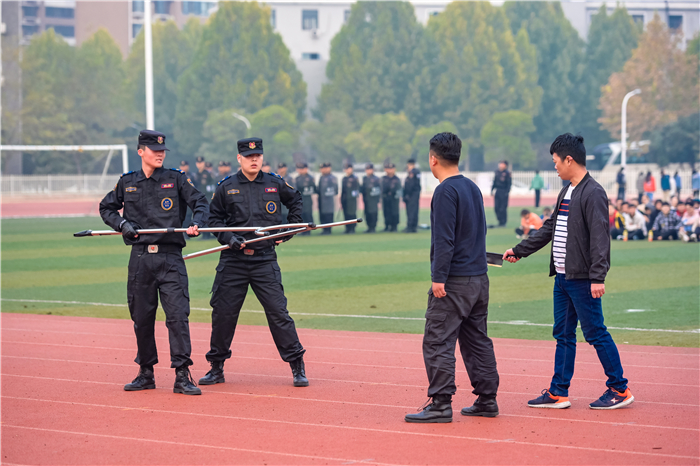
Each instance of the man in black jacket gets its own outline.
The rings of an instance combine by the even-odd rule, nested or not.
[[[608,379],[607,384],[608,390],[596,401],[588,405],[593,409],[614,409],[629,405],[635,400],[626,384],[618,350],[604,323],[601,298],[605,291],[604,281],[610,266],[610,238],[608,232],[608,199],[604,189],[592,178],[585,167],[586,153],[582,137],[567,133],[556,138],[550,148],[555,168],[562,179],[571,182],[560,191],[554,212],[539,231],[505,253],[503,259],[513,263],[536,252],[552,241],[552,251],[550,257],[550,276],[556,276],[554,287],[554,336],[557,341],[554,374],[549,390],[543,390],[541,396],[528,402],[528,406],[538,408],[569,408],[568,390],[574,370],[576,347],[576,328],[579,321],[586,341],[594,346]]]
[[[511,188],[512,182],[511,174],[508,170],[508,161],[504,160],[498,163],[498,169],[495,173],[491,193],[494,197],[494,207],[499,226],[505,226],[507,222],[507,211],[509,196],[509,192]]]
[[[382,193],[381,180],[374,173],[374,167],[372,163],[367,163],[365,169],[366,176],[363,179],[362,189],[364,208],[364,215],[367,225],[367,229],[365,233],[374,233],[376,230],[378,215],[378,211]]]
[[[416,168],[414,159],[409,159],[407,163],[407,174],[404,185],[403,195],[403,199],[406,206],[407,221],[407,225],[404,232],[409,233],[413,233],[417,232],[421,186],[421,178],[420,171]]]
[[[353,173],[354,169],[352,164],[348,163],[345,167],[346,176],[342,179],[341,204],[345,220],[350,220],[356,218],[357,210],[357,199],[359,196],[359,191],[360,187],[358,178]],[[346,225],[346,234],[351,234],[355,233],[355,224]]]

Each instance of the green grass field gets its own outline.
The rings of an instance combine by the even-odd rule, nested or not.
[[[338,227],[332,236],[295,237],[277,250],[290,310],[299,327],[365,331],[421,333],[430,279],[429,251],[430,233],[424,230],[416,234],[388,233],[364,235],[365,225],[360,225],[355,236],[343,235]],[[126,302],[126,279],[129,254],[120,237],[73,238],[72,233],[82,229],[106,229],[99,218],[2,220],[1,246],[2,252],[2,311],[81,316],[129,318]],[[612,267],[606,282],[606,294],[603,299],[607,326],[624,328],[682,330],[686,332],[610,330],[618,343],[696,347],[700,346],[700,334],[687,331],[700,329],[700,249],[695,243],[638,241],[634,242],[612,242]],[[552,328],[547,325],[533,326],[524,323],[552,324],[552,278],[548,277],[549,248],[516,264],[505,264],[503,268],[490,267],[490,334],[495,337],[550,340]],[[187,261],[193,321],[210,322],[209,295],[218,258],[216,254]],[[517,225],[519,208],[511,208],[508,228],[488,230],[487,250],[501,252],[517,243],[512,229]],[[259,312],[243,312],[240,320],[242,324],[265,325],[265,317]],[[191,252],[219,245],[214,241],[192,240],[184,252]],[[262,309],[251,291],[243,309],[253,311]],[[383,319],[317,315],[387,316],[414,319]],[[81,304],[47,303],[14,300],[75,301]],[[487,210],[488,223],[494,223],[493,208]],[[421,223],[428,223],[428,211],[422,211]],[[81,303],[106,303],[118,306],[103,306]]]

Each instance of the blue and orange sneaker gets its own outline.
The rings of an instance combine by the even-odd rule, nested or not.
[[[599,399],[589,405],[590,409],[615,409],[627,406],[634,401],[634,395],[633,397],[629,388],[628,388],[622,393],[610,387]]]
[[[567,408],[571,406],[571,404],[568,397],[560,396],[554,396],[546,389],[541,392],[542,394],[541,396],[535,399],[528,401],[528,406],[535,408],[551,408],[560,409]]]

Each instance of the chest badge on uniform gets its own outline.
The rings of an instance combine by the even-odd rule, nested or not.
[[[273,201],[269,201],[266,205],[266,210],[269,214],[273,214],[276,212],[277,208],[277,204]]]
[[[135,187],[128,187],[124,190],[127,192],[136,192],[137,190],[137,188]]]
[[[227,191],[227,194],[237,194],[241,192],[237,189],[231,189]]]
[[[167,211],[171,209],[173,205],[173,201],[169,198],[164,198],[161,202],[161,207],[165,210]]]
[[[267,187],[269,188],[265,188],[265,192],[268,193],[274,193],[278,192],[277,188],[275,187]]]
[[[161,185],[161,189],[173,188],[174,187],[174,183],[166,183]]]

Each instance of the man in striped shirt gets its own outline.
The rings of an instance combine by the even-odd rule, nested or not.
[[[537,232],[504,254],[503,259],[513,263],[538,251],[551,241],[550,276],[556,276],[554,286],[554,325],[553,334],[557,342],[555,354],[554,374],[549,389],[543,390],[541,396],[528,402],[528,406],[536,408],[566,408],[570,406],[568,391],[574,370],[576,347],[576,328],[579,321],[586,341],[594,347],[608,379],[606,384],[608,388],[600,398],[589,405],[593,409],[614,409],[629,405],[635,400],[626,384],[618,350],[604,323],[601,298],[605,291],[604,281],[610,266],[610,245],[608,211],[608,199],[604,189],[591,177],[586,168],[586,152],[582,137],[567,133],[556,138],[549,149],[557,172],[561,179],[571,181],[560,193],[554,213]]]

